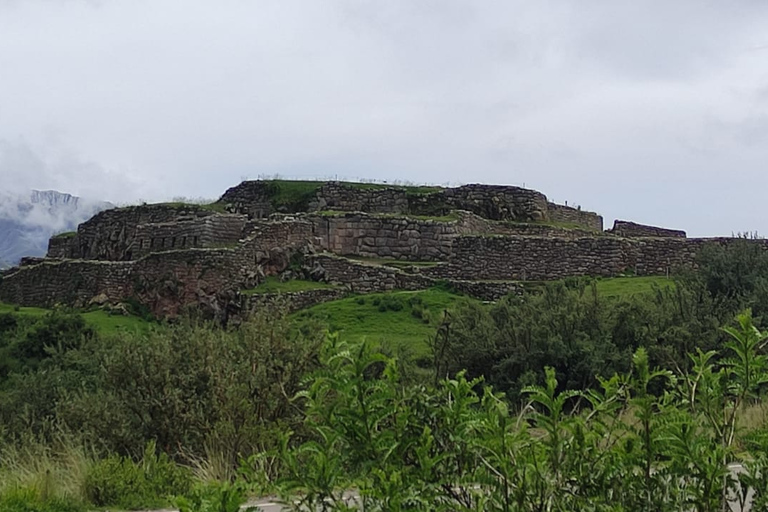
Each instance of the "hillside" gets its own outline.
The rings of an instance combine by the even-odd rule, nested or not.
[[[596,213],[553,203],[542,192],[511,186],[474,184],[454,188],[385,186],[356,183],[268,181],[246,181],[226,191],[217,202],[207,205],[165,203],[111,209],[94,215],[72,232],[50,238],[46,259],[29,261],[24,266],[4,271],[0,289],[0,301],[25,306],[49,307],[60,304],[78,308],[97,306],[115,307],[127,301],[136,304],[160,318],[175,317],[194,307],[223,323],[244,318],[277,298],[277,294],[251,294],[253,289],[273,278],[281,282],[301,279],[328,286],[294,290],[281,296],[291,311],[356,294],[422,290],[445,285],[465,295],[490,302],[512,293],[520,293],[532,282],[554,281],[574,277],[664,276],[681,267],[691,267],[702,248],[732,244],[735,239],[687,239],[685,232],[617,220],[611,230],[603,231],[603,218]],[[47,218],[64,211],[84,212],[76,198],[40,193],[26,212],[47,212]],[[749,243],[766,245],[761,239]]]

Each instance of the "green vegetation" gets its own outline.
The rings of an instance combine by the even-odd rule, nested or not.
[[[280,311],[262,311],[246,322],[212,326],[190,317],[144,330],[128,328],[108,335],[82,314],[5,306],[0,310],[0,511],[77,512],[98,509],[177,506],[184,511],[235,511],[248,494],[279,493],[298,510],[350,510],[340,501],[343,491],[357,488],[367,510],[469,510],[720,511],[726,491],[737,497],[748,487],[755,491],[754,510],[768,510],[768,419],[765,395],[768,378],[768,282],[768,254],[738,243],[702,252],[696,272],[666,278],[573,279],[541,284],[524,294],[486,305],[443,288],[354,296],[286,316]],[[732,476],[727,464],[742,463],[745,472]]]
[[[525,222],[521,221],[506,220],[501,222],[506,225],[513,226],[547,226],[563,230],[574,231],[589,232],[592,234],[604,234],[603,231],[596,229],[592,229],[586,226],[580,224],[569,222],[563,222],[546,220]]]
[[[100,309],[81,313],[86,323],[94,328],[99,332],[107,335],[122,332],[145,332],[153,324],[149,320],[135,315],[126,315],[122,313],[114,313]],[[51,310],[42,308],[30,307],[19,307],[7,304],[0,303],[0,315],[7,313],[13,313],[19,317],[38,318],[51,314]]]
[[[53,235],[53,238],[72,238],[76,236],[78,232],[74,231],[67,231],[69,232],[64,232]]]
[[[268,191],[271,197],[272,204],[275,209],[282,207],[286,207],[291,211],[301,211],[306,210],[308,202],[314,198],[318,189],[322,186],[324,182],[318,181],[269,180],[268,181]]]
[[[393,184],[381,183],[369,183],[347,182],[343,182],[343,185],[362,190],[378,190],[388,188],[404,189],[408,195],[421,195],[433,193],[441,191],[443,187],[420,185],[409,185],[397,183]]]
[[[305,210],[307,205],[315,196],[318,190],[326,181],[300,181],[276,179],[264,181],[268,184],[273,206],[274,208],[285,207],[292,211],[298,211]],[[404,189],[408,195],[421,195],[439,191],[441,187],[398,185],[371,183],[342,182],[344,186],[365,190],[371,190],[387,188],[399,188]]]
[[[645,294],[669,288],[674,288],[674,281],[669,278],[658,276],[645,276],[643,277],[621,277],[596,280],[596,286],[598,294],[604,298],[615,298],[628,297],[638,294]]]
[[[644,510],[714,512],[729,509],[725,502],[728,495],[744,509],[749,487],[754,491],[754,510],[765,510],[768,503],[768,431],[762,428],[745,431],[737,430],[736,412],[768,382],[768,360],[763,347],[768,334],[756,330],[748,313],[739,317],[737,326],[725,329],[728,339],[719,358],[715,351],[693,355],[694,371],[677,374],[652,367],[643,348],[634,353],[630,370],[603,380],[600,388],[560,392],[555,370],[547,368],[543,384],[524,388],[524,407],[512,411],[503,395],[486,388],[479,392],[482,380],[468,380],[463,372],[430,388],[403,384],[396,361],[362,344],[331,343],[322,356],[323,371],[317,373],[304,394],[310,439],[293,445],[286,439],[281,454],[286,468],[277,486],[286,501],[299,500],[298,510],[349,510],[342,497],[347,489],[358,489],[363,510],[452,511],[456,510],[535,511],[545,510],[622,512]],[[745,455],[736,443],[738,437],[749,440],[751,453]],[[734,475],[727,466],[734,461],[744,463],[744,471]]]
[[[287,293],[298,292],[321,289],[332,289],[337,287],[327,283],[298,279],[282,281],[277,277],[271,275],[263,282],[253,289],[241,291],[241,293],[248,295],[256,294],[277,293]]]
[[[460,219],[459,215],[454,211],[451,211],[444,215],[416,215],[408,213],[367,213],[366,215],[379,218],[404,218],[427,221],[446,222],[453,222]],[[341,217],[349,215],[354,212],[338,210],[323,210],[315,213],[325,217]]]
[[[394,351],[401,349],[409,351],[414,358],[424,358],[429,352],[429,341],[433,336],[442,313],[458,300],[460,296],[442,289],[435,288],[423,291],[379,293],[348,298],[317,305],[294,315],[299,319],[316,319],[327,325],[332,332],[338,332],[341,338],[349,341],[364,339],[378,343]]]

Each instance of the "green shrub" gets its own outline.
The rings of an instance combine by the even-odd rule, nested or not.
[[[236,484],[215,482],[210,484],[197,486],[190,495],[178,498],[175,503],[180,512],[239,512],[243,504],[246,500],[246,493],[241,483],[234,483]],[[256,507],[246,508],[246,512],[259,510]]]
[[[192,478],[191,471],[176,464],[165,454],[156,455],[154,443],[148,443],[143,459],[139,464],[127,457],[111,456],[100,461],[90,468],[85,481],[85,493],[89,501],[98,506],[116,506],[131,510],[164,506],[170,502],[170,497],[187,493],[191,490]]]
[[[46,499],[41,498],[33,489],[19,488],[0,494],[0,510],[3,512],[85,512],[86,509],[84,505],[73,500],[60,498]]]
[[[384,295],[381,299],[378,305],[378,309],[380,312],[393,311],[401,311],[404,307],[403,301],[401,297],[394,295]]]

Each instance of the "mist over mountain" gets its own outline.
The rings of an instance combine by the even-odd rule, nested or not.
[[[34,190],[27,193],[0,191],[0,269],[17,264],[23,256],[44,256],[47,250],[48,240],[53,234],[75,230],[77,225],[100,211],[115,207],[107,202],[81,198],[52,190],[40,191]]]

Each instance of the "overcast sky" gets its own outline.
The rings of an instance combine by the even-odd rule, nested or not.
[[[554,200],[602,212],[608,225],[616,218],[685,229],[692,235],[729,235],[740,230],[767,234],[768,144],[768,3],[764,0],[573,0],[569,1],[525,0],[273,0],[0,0],[0,189],[47,188],[115,202],[166,199],[175,196],[214,198],[243,179],[276,174],[289,178],[371,179],[423,183],[501,183],[536,188]]]

